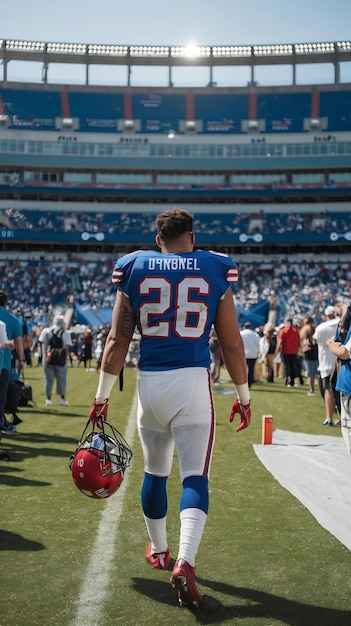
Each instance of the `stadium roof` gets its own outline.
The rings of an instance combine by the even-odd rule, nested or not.
[[[43,63],[43,82],[47,83],[47,71],[50,64],[83,64],[86,68],[86,84],[89,84],[89,65],[125,65],[128,69],[128,87],[130,83],[131,67],[136,66],[163,66],[169,68],[169,85],[172,86],[172,67],[208,67],[210,74],[210,84],[212,84],[212,71],[213,67],[244,66],[250,67],[252,83],[255,84],[255,67],[265,65],[291,65],[293,69],[293,85],[296,78],[296,66],[300,64],[329,63],[334,65],[334,81],[338,84],[340,76],[340,63],[351,61],[351,41],[252,45],[235,45],[201,46],[98,44],[66,43],[0,39],[0,61],[3,66],[3,81],[7,82],[7,66],[10,61],[34,61]]]

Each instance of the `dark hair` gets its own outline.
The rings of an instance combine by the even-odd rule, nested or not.
[[[7,295],[4,291],[0,290],[0,306],[5,307],[7,304],[8,300]]]
[[[187,232],[193,232],[193,215],[187,211],[180,208],[173,208],[157,215],[156,220],[156,224],[157,232],[162,240],[164,241],[176,239],[180,236]]]
[[[337,338],[336,340],[341,342],[342,343],[343,343],[349,330],[351,322],[351,305],[349,305],[346,310],[344,314],[341,318],[338,325],[337,332]]]

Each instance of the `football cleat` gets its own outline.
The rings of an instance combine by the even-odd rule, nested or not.
[[[203,599],[197,588],[195,580],[195,570],[188,562],[181,558],[177,560],[174,566],[170,580],[172,587],[176,589],[178,594],[178,600],[180,605],[186,605],[192,608],[199,608],[203,601]]]
[[[145,558],[148,563],[154,568],[159,569],[168,569],[170,562],[170,557],[169,548],[164,552],[152,552],[152,545],[150,541],[146,546],[145,553]]]
[[[114,494],[119,488],[123,480],[125,470],[131,464],[132,452],[128,444],[119,432],[107,422],[103,423],[101,431],[97,432],[93,430],[84,436],[90,422],[89,420],[75,451],[71,458],[70,465],[73,480],[77,488],[86,496],[97,499],[104,499]],[[107,434],[106,427],[110,430],[111,434]]]

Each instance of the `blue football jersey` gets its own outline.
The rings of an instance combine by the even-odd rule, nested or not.
[[[237,267],[227,255],[199,250],[194,252],[174,254],[164,254],[158,251],[137,251],[119,258],[115,264],[112,279],[128,298],[134,312],[141,338],[139,368],[143,370],[164,370],[188,367],[210,367],[209,336],[215,317],[218,303],[230,286],[238,280]]]

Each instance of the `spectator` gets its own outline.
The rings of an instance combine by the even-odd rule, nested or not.
[[[260,338],[259,351],[259,355],[262,360],[263,371],[263,375],[266,381],[267,382],[274,383],[274,361],[277,343],[277,337],[275,331],[275,327],[273,323],[267,322],[263,330],[263,334]]]
[[[49,327],[43,329],[40,335],[39,340],[42,350],[42,358],[45,386],[46,402],[46,406],[52,406],[52,390],[56,378],[56,392],[60,396],[59,405],[65,406],[69,404],[66,398],[67,374],[67,365],[71,344],[71,334],[65,330],[65,323],[62,315],[55,315],[53,322],[53,326]],[[48,363],[47,352],[53,332],[62,336],[62,341],[66,354],[65,364],[61,365],[52,364]]]
[[[23,314],[23,334],[24,354],[25,364],[31,367],[32,365],[32,355],[31,351],[33,346],[33,328],[31,318],[32,320],[32,315],[30,310],[25,310]]]
[[[109,329],[106,327],[102,325],[101,324],[98,328],[97,340],[96,347],[95,358],[96,356],[96,370],[100,372],[102,359],[106,341],[108,335]]]
[[[241,336],[243,340],[245,355],[247,365],[248,373],[248,384],[250,388],[255,381],[254,374],[256,361],[258,356],[259,351],[260,337],[258,333],[252,329],[252,324],[248,321],[244,323],[244,328],[240,332]]]
[[[28,329],[27,322],[23,316],[20,308],[14,308],[13,314],[17,317],[20,322],[22,329],[22,333],[24,361],[25,364],[30,366],[32,365],[31,358],[30,348],[32,344],[32,336]],[[18,354],[15,348],[12,353],[11,362],[10,377],[10,381],[16,380],[20,380],[20,371],[18,363]]]
[[[220,374],[221,362],[222,358],[220,346],[217,334],[214,325],[211,329],[210,334],[209,345],[211,357],[211,364],[210,368],[211,380],[212,383],[217,383],[220,379]]]
[[[316,341],[313,337],[315,330],[312,316],[307,316],[304,320],[303,325],[300,330],[300,342],[303,355],[305,371],[309,382],[309,390],[307,394],[309,396],[315,395],[315,380],[317,376],[318,368],[318,347]]]
[[[81,352],[78,364],[78,368],[81,362],[84,364],[84,369],[91,367],[92,351],[93,338],[92,331],[89,327],[83,334],[81,338]]]
[[[301,342],[300,340],[299,345],[299,347],[297,357],[297,365],[298,367],[297,376],[299,379],[299,383],[295,383],[295,385],[297,384],[304,385],[303,369],[304,367],[304,356],[302,351]],[[302,321],[298,319],[298,320],[295,321],[295,325],[298,331],[298,332],[300,336],[300,332],[302,325]]]
[[[14,341],[12,340],[10,341],[7,336],[6,328],[6,324],[2,321],[0,321],[0,375],[3,368],[4,358],[5,352],[4,354],[4,349],[8,349],[12,350],[14,347]]]
[[[13,350],[14,346],[14,342],[13,340],[10,342],[7,336],[6,329],[6,324],[0,320],[0,380],[1,378],[1,374],[3,366],[4,356],[4,352],[5,348]],[[11,460],[10,455],[5,451],[0,452],[0,459]],[[3,425],[1,420],[0,425],[0,441],[1,439],[2,425]]]
[[[313,337],[316,341],[318,346],[318,367],[319,377],[318,381],[321,395],[323,399],[325,407],[325,419],[323,423],[324,426],[333,426],[340,423],[339,419],[340,411],[340,395],[335,387],[337,375],[336,370],[336,361],[337,357],[332,353],[327,344],[328,340],[334,337],[339,321],[336,315],[336,310],[334,306],[328,305],[325,310],[325,318],[327,319],[316,327]],[[333,419],[334,410],[338,416],[336,424],[334,424]]]
[[[340,320],[335,337],[327,340],[327,345],[330,350],[341,362],[337,378],[336,389],[340,394],[341,406],[341,432],[349,453],[351,454],[351,353],[351,308],[349,305]]]
[[[300,339],[299,338],[299,332],[297,328],[293,323],[293,319],[289,317],[286,321],[284,327],[279,331],[277,341],[276,354],[280,351],[285,370],[285,383],[286,387],[295,387],[295,378],[299,376],[299,372],[298,355]]]
[[[138,331],[135,331],[133,334],[132,339],[129,345],[128,351],[126,356],[125,363],[126,367],[137,367],[138,365],[140,354],[140,335]]]
[[[35,326],[33,329],[33,354],[37,356],[37,367],[42,366],[42,351],[41,346],[39,340],[40,335],[42,331],[45,326]]]
[[[18,358],[18,368],[22,371],[24,364],[24,356],[22,332],[22,327],[20,322],[16,316],[7,309],[8,300],[7,295],[4,291],[0,291],[0,321],[4,322],[6,327],[6,333],[8,338],[11,343],[11,349],[5,346],[3,356],[3,364],[0,376],[0,421],[1,433],[10,435],[16,433],[16,427],[7,421],[5,415],[5,410],[8,386],[10,378],[12,351],[13,347],[16,349]],[[13,339],[13,345],[11,341]]]

